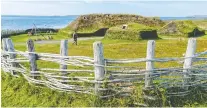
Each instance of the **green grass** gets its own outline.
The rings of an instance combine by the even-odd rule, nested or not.
[[[80,16],[70,24],[66,27],[65,26],[64,31],[74,31],[76,29],[81,33],[89,33],[94,32],[99,29],[104,28],[108,28],[124,24],[133,23],[137,23],[142,24],[148,26],[156,27],[160,27],[160,26],[164,25],[164,22],[156,18],[151,17],[144,17],[139,15],[127,14],[110,14],[109,16],[105,14],[89,14],[87,15],[82,15]],[[86,19],[83,18],[85,17]]]
[[[44,87],[37,87],[28,83],[27,82],[23,77],[16,78],[8,74],[6,74],[2,72],[1,75],[2,83],[1,88],[2,98],[1,96],[2,102],[2,106],[7,107],[23,107],[27,106],[33,107],[37,106],[42,107],[71,107],[80,106],[78,107],[85,106],[93,106],[94,104],[94,97],[89,95],[82,94],[80,95],[72,93],[60,92]]]
[[[198,39],[207,39],[207,32],[206,30],[206,35],[203,36]]]
[[[130,40],[135,40],[133,41],[141,40],[143,37],[140,36],[140,32],[143,31],[150,31],[158,29],[160,27],[153,27],[147,26],[143,24],[133,23],[129,23],[126,25],[128,25],[127,29],[122,29],[122,25],[119,25],[109,28],[109,30],[107,30],[105,37],[106,38],[111,39],[115,39]],[[156,35],[154,34],[152,34],[152,37],[153,39],[153,35]]]
[[[2,106],[7,107],[24,107],[26,106],[33,107],[37,106],[42,107],[92,107],[96,106],[107,107],[129,107],[138,106],[134,103],[144,102],[140,99],[142,90],[141,91],[142,85],[136,85],[135,91],[134,91],[132,96],[123,98],[121,97],[115,97],[108,99],[103,99],[101,100],[96,97],[91,95],[71,93],[69,92],[60,92],[50,89],[46,87],[35,86],[34,84],[29,84],[23,77],[15,78],[8,74],[1,72],[1,92]],[[107,58],[117,59],[132,58],[142,58],[146,57],[147,40],[143,40],[135,41],[126,40],[94,39],[95,40],[78,41],[78,46],[72,45],[72,43],[69,43],[69,55],[74,56],[88,56],[93,57],[93,48],[92,44],[96,41],[102,41],[104,48],[104,57]],[[181,57],[185,52],[187,44],[187,37],[182,40],[176,39],[168,40],[164,40],[160,39],[156,41],[155,57]],[[192,92],[190,96],[183,98],[174,98],[172,99],[176,107],[177,106],[183,106],[190,107],[188,106],[197,107],[206,107],[207,93],[199,91],[199,87]],[[35,44],[35,49],[37,52],[54,53],[59,54],[60,44]],[[26,51],[26,45],[15,45],[15,43],[22,42],[26,42],[29,36],[25,35],[21,35],[17,36],[13,36],[11,37],[17,50]],[[207,35],[197,38],[197,52],[201,52],[207,50],[206,43]],[[51,62],[38,61],[38,68],[59,68],[59,65]],[[166,63],[155,63],[155,68],[164,67],[168,67],[183,66],[175,62],[168,62]],[[58,40],[67,37],[60,34],[56,34],[54,39]],[[133,66],[137,66],[145,68],[145,63],[127,64]],[[162,96],[163,101],[162,104],[164,106],[170,106],[166,98]],[[151,106],[156,106],[156,103],[152,103]],[[68,67],[71,69],[77,67]],[[79,76],[84,75],[82,74],[78,74]],[[161,90],[163,95],[165,93]],[[160,38],[165,37],[164,35]],[[60,37],[57,36],[60,35]]]
[[[175,33],[170,33],[169,34],[168,29],[162,29],[159,31],[159,29],[163,27],[167,23],[164,21],[160,20],[157,18],[149,17],[145,17],[137,15],[129,14],[110,14],[109,16],[105,14],[89,14],[87,15],[82,15],[80,16],[70,24],[66,27],[60,30],[61,35],[62,34],[68,34],[67,32],[71,33],[75,30],[77,30],[79,34],[80,33],[92,33],[102,28],[109,28],[109,29],[106,34],[107,37],[111,39],[120,39],[137,40],[138,34],[140,30],[145,30],[154,29],[158,30],[159,33],[163,35],[169,35],[177,37],[177,36],[182,37],[190,37],[194,36],[194,32],[193,34],[194,29],[198,28],[199,31],[203,32],[203,29],[205,29],[206,21],[204,20],[199,21],[183,20],[178,20],[174,21],[176,25],[177,32]],[[124,23],[125,24],[129,25],[129,29],[125,30],[122,30],[121,27]]]
[[[26,42],[29,38],[33,40],[41,39],[42,40],[49,40],[48,37],[48,36],[52,36],[53,38],[53,40],[59,40],[64,39],[71,38],[71,36],[72,32],[71,35],[69,31],[68,34],[59,32],[60,33],[55,33],[51,35],[43,34],[43,36],[41,35],[34,36],[36,35],[32,36],[29,36],[26,34],[17,35],[9,37],[11,38],[13,42]]]
[[[114,40],[104,39],[102,40],[95,40],[79,41],[79,42],[78,46],[72,45],[72,43],[69,43],[69,55],[74,56],[88,56],[93,57],[93,49],[92,43],[96,41],[102,41],[104,48],[104,57],[107,58],[117,59],[126,58],[141,58],[146,57],[147,40],[137,41],[118,40]],[[187,39],[183,39],[185,40],[156,40],[156,51],[155,56],[158,57],[181,57],[185,52],[187,44]],[[35,48],[37,52],[54,53],[58,54],[60,45],[58,44],[37,44],[36,43]],[[206,40],[203,40],[203,38],[198,38],[197,52],[205,51],[206,49],[205,44],[206,46]],[[165,63],[156,63],[155,65],[158,67],[178,66],[180,65],[176,62],[169,62]],[[19,46],[15,46],[15,50],[16,49],[24,51],[26,50],[26,45],[17,45]],[[144,67],[145,63],[140,63],[140,66]],[[44,66],[48,64],[44,64],[40,66]]]
[[[191,21],[189,20],[185,20],[187,21],[176,21],[177,26],[180,32],[183,32],[181,33],[186,34],[193,31],[197,26]]]
[[[50,89],[46,87],[36,86],[34,84],[30,84],[22,77],[16,78],[10,75],[3,72],[1,72],[1,91],[2,107],[56,107],[131,107],[129,106],[134,107],[138,106],[138,105],[134,103],[142,103],[143,101],[141,97],[142,86],[138,85],[137,84],[135,90],[131,96],[132,97],[115,97],[107,99],[100,99],[92,95],[82,94],[78,94],[71,92],[61,92],[53,90]],[[192,91],[192,95],[190,95],[186,97],[172,98],[171,101],[173,102],[174,106],[199,107],[206,107],[207,105],[206,101],[207,97],[207,95],[204,91],[204,93],[200,92],[199,88]],[[161,96],[162,100],[162,106],[171,106],[167,100],[167,98],[163,96]],[[151,103],[151,106],[157,106],[157,103]],[[160,93],[164,93],[163,89]]]
[[[205,32],[203,27],[201,27],[199,26],[200,22],[196,22],[196,24],[194,21],[190,20],[175,20],[177,21],[173,21],[173,24],[177,25],[175,26],[177,27],[173,27],[170,29],[175,28],[176,30],[176,32],[172,33],[168,32],[168,29],[171,28],[167,26],[159,30],[159,34],[164,35],[178,37],[176,36],[183,37],[193,37],[194,35],[194,30],[197,29],[200,31],[198,32]]]
[[[193,22],[199,27],[204,29],[207,30],[207,20],[194,20]]]

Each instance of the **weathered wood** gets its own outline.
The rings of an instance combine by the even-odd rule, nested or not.
[[[14,46],[11,39],[9,38],[7,39],[6,40],[8,51],[9,52],[15,52]],[[12,53],[14,54],[10,53],[9,55],[9,59],[15,59],[16,58],[16,54]],[[17,67],[17,63],[13,62],[11,64],[12,67]],[[13,75],[17,74],[16,73],[16,72],[12,70],[11,73]]]
[[[104,73],[105,67],[104,69],[105,63],[103,53],[103,46],[101,42],[94,42],[93,45],[94,57],[95,73],[94,72],[95,76],[95,80],[97,81],[101,81],[104,79],[105,71]],[[95,94],[98,94],[98,88],[100,87],[100,83],[96,83],[95,86]],[[103,66],[100,66],[101,64]],[[97,66],[98,64],[99,66]]]
[[[147,71],[145,75],[145,88],[151,87],[152,85],[152,81],[150,73],[154,72],[152,71],[154,68],[154,63],[151,61],[147,61],[146,64],[146,71]],[[155,48],[155,41],[153,40],[149,40],[147,46],[147,52],[146,59],[153,59],[154,58]]]
[[[60,55],[63,56],[68,56],[68,40],[61,40],[60,51]],[[67,65],[60,64],[60,69],[67,69]],[[64,76],[68,73],[64,71],[63,71],[61,72],[63,77]],[[62,63],[64,60],[64,58],[62,58],[61,61]]]
[[[7,40],[6,42],[7,38],[3,38],[2,41],[2,50],[6,52],[7,50],[8,52],[7,44]],[[7,55],[3,55],[3,59],[5,60],[5,63],[8,57]],[[9,72],[7,69],[1,68],[4,69],[5,72]]]
[[[103,47],[101,42],[96,42],[93,44],[94,56],[94,64],[96,65],[100,65],[104,66],[105,64],[103,53]],[[104,67],[99,66],[95,66],[95,79],[98,80],[103,80],[104,78],[104,73],[105,75],[104,71]]]
[[[6,39],[7,41],[7,38],[3,38],[2,41],[2,50],[4,51],[8,51],[7,44]]]
[[[192,68],[193,58],[192,57],[194,56],[196,49],[196,43],[197,43],[195,38],[190,38],[188,41],[187,50],[186,48],[185,58],[187,59],[184,60],[183,71],[185,73],[184,76],[184,84],[187,84],[188,80],[186,78],[188,77],[187,73],[190,72],[191,66]]]
[[[191,67],[193,62],[193,58],[192,57],[194,56],[196,49],[196,39],[194,38],[192,38],[188,40],[188,46],[187,47],[185,56],[186,58],[184,61],[184,63],[183,68],[186,69],[192,68]],[[187,70],[183,70],[185,71]],[[188,58],[189,57],[191,58]]]
[[[35,74],[33,72],[37,71],[37,66],[36,59],[37,61],[36,54],[32,53],[29,53],[29,58],[30,66],[31,76],[32,74],[33,78],[36,78]],[[35,52],[35,48],[34,43],[32,39],[29,39],[27,42],[27,46],[28,52]]]

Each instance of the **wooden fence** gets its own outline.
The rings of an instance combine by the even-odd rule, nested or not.
[[[25,34],[26,33],[25,30],[1,30],[1,38],[8,38],[10,36],[16,35]]]
[[[105,98],[118,95],[130,95],[136,85],[143,85],[143,89],[155,89],[156,87],[161,88],[168,89],[167,96],[182,96],[186,95],[190,93],[189,87],[201,87],[202,89],[207,91],[207,57],[204,55],[207,55],[207,51],[196,53],[196,39],[193,38],[189,39],[185,55],[185,57],[177,57],[155,58],[155,40],[149,40],[147,44],[147,50],[145,58],[130,59],[110,59],[104,58],[103,47],[102,42],[94,42],[93,47],[94,57],[78,56],[68,56],[68,40],[61,40],[60,47],[60,54],[43,53],[39,53],[35,52],[35,47],[33,42],[30,38],[27,42],[27,50],[26,52],[15,50],[11,39],[5,37],[2,41],[1,64],[2,68],[4,72],[8,72],[15,76],[21,75],[31,83],[40,84],[44,85],[52,89],[63,91],[68,91],[81,93],[94,94],[98,95],[102,98]],[[182,63],[182,66],[178,67],[156,68],[154,64],[156,62],[172,62],[170,61],[176,62],[178,61]],[[60,64],[60,68],[38,68],[37,61],[43,61],[52,62]],[[140,63],[142,62],[146,62],[146,68],[140,67],[132,64],[135,63]],[[171,92],[172,88],[179,88],[178,92],[172,91]],[[29,63],[30,69],[28,69],[26,63]]]
[[[12,30],[6,29],[8,30],[1,30],[1,38],[8,38],[8,37],[22,34],[27,34],[27,33],[32,31],[32,29],[20,30]],[[45,28],[37,28],[38,33],[48,33],[49,31],[53,32],[49,34],[57,33],[59,29]]]

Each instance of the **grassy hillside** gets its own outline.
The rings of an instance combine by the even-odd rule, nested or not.
[[[108,29],[105,36],[105,38],[108,38],[109,39],[139,40],[139,39],[143,39],[147,37],[149,39],[149,38],[158,38],[157,34],[155,34],[156,32],[154,34],[152,33],[146,36],[146,35],[142,37],[141,32],[152,32],[154,30],[158,29],[156,27],[150,27],[142,24],[138,24],[138,23],[128,23],[128,26],[127,29],[122,29],[122,25],[118,25],[119,26],[111,27],[111,28],[109,28],[109,30]],[[149,37],[147,37],[147,36],[149,36]]]
[[[82,15],[79,17],[69,25],[69,28],[76,29],[81,32],[82,31],[92,31],[96,29],[104,28],[109,27],[107,28],[111,27],[124,24],[131,23],[137,23],[142,24],[148,26],[154,27],[156,26],[160,26],[164,25],[164,22],[158,19],[154,18],[149,18],[137,15],[123,14],[90,14],[88,15]]]
[[[164,35],[180,37],[190,37],[204,35],[205,33],[204,29],[205,25],[205,21],[197,21],[197,22],[189,20],[177,20],[170,23],[159,19],[154,17],[144,17],[139,15],[123,14],[90,14],[86,15],[82,15],[80,16],[70,24],[66,27],[60,30],[59,29],[59,34],[72,36],[73,31],[75,30],[79,33],[83,33],[82,37],[83,35],[84,37],[84,32],[86,36],[93,35],[97,35],[95,34],[86,34],[89,33],[93,33],[103,28],[109,28],[104,36],[111,39],[122,39],[133,40],[142,39],[140,35],[140,31],[146,32],[156,29],[159,35]],[[121,29],[123,24],[129,25],[129,29],[125,30]],[[150,33],[146,35],[152,35]],[[151,38],[150,36],[148,37]]]
[[[58,32],[63,33],[67,33],[76,30],[80,33],[89,33],[97,31],[99,29],[104,28],[108,28],[124,24],[132,23],[136,23],[141,24],[146,26],[155,27],[160,27],[164,25],[165,23],[159,19],[154,17],[144,17],[139,15],[123,14],[90,14],[86,15],[82,15],[80,16],[70,24],[66,27]]]
[[[159,34],[164,35],[179,36],[188,37],[192,37],[202,35],[206,34],[205,33],[205,31],[201,28],[197,26],[194,22],[190,20],[185,20],[181,21],[177,20],[179,21],[172,21],[168,23],[160,29],[159,30]]]
[[[207,30],[207,19],[205,20],[194,20],[193,22],[200,28]]]

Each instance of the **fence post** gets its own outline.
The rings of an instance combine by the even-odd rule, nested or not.
[[[7,47],[8,51],[11,52],[15,52],[14,46],[11,39],[9,38],[6,39]],[[16,54],[12,53],[14,54],[10,53],[9,56],[10,59],[15,59],[16,58]],[[17,67],[17,63],[13,62],[12,61],[11,65],[13,68]],[[16,74],[14,70],[12,70],[11,73],[13,75],[15,75]]]
[[[95,76],[95,80],[98,81],[102,81],[104,78],[105,73],[104,70],[105,70],[103,66],[105,65],[103,53],[103,46],[101,42],[94,42],[93,45],[94,57],[94,61],[95,69],[94,67],[95,72],[94,70],[95,74],[94,72]],[[97,89],[102,85],[99,83],[95,83],[95,94],[97,95],[99,94],[99,90]],[[100,65],[102,66],[97,66]]]
[[[5,53],[6,52],[8,51],[6,39],[8,38],[3,38],[2,41],[2,49]],[[7,62],[7,57],[9,57],[5,54],[3,54],[3,58],[2,62],[4,59],[4,62]],[[9,72],[9,70],[5,68],[2,67],[2,68],[4,72]]]
[[[4,51],[8,51],[6,39],[8,38],[3,38],[2,41],[2,50]]]
[[[152,83],[151,75],[149,74],[153,73],[154,65],[155,64],[151,61],[147,61],[146,63],[146,67],[145,82],[145,88],[147,88],[151,87]],[[147,44],[147,52],[146,59],[153,59],[154,58],[155,48],[155,41],[153,40],[149,40]]]
[[[61,40],[60,51],[60,55],[63,56],[68,56],[68,40]],[[60,69],[67,69],[67,65],[61,64],[60,65]],[[61,72],[62,76],[64,76],[68,73],[67,72],[63,71]],[[64,58],[62,58],[61,61],[61,63],[64,63]],[[62,79],[65,80],[65,78]]]
[[[37,72],[37,63],[36,62],[37,58],[36,54],[32,53],[29,52],[35,52],[35,50],[34,43],[32,39],[29,39],[27,42],[27,47],[29,55],[30,69],[31,72],[30,72],[34,79],[35,77],[36,79],[35,72],[36,70]]]
[[[183,67],[184,77],[184,85],[187,84],[188,80],[185,80],[189,77],[188,76],[187,74],[190,72],[191,66],[192,68],[193,58],[192,57],[194,56],[196,49],[196,45],[197,41],[196,43],[196,38],[190,38],[188,41],[188,43],[186,51],[184,63]]]

